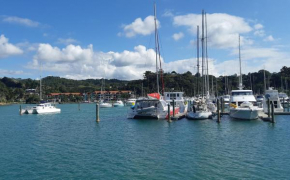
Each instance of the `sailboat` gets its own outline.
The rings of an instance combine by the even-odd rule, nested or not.
[[[28,107],[22,110],[21,114],[36,114],[53,113],[60,113],[61,111],[61,109],[59,108],[57,108],[53,105],[50,103],[41,101],[43,100],[42,97],[42,78],[40,75],[40,90],[39,97],[41,102],[43,102],[44,103],[36,104],[38,105],[32,107]]]
[[[253,94],[252,90],[243,90],[242,77],[241,66],[241,62],[240,43],[240,35],[239,37],[239,63],[240,67],[239,86],[239,90],[233,90],[231,91],[230,106],[230,114],[229,112],[230,117],[237,119],[250,120],[258,119],[259,112],[263,110],[257,106],[253,105],[256,104],[256,100]]]
[[[159,69],[158,64],[158,57],[160,61],[160,51],[158,39],[157,25],[156,10],[156,6],[154,3],[154,12],[155,32],[155,43],[156,63],[156,70],[157,92],[153,93],[147,94],[147,98],[137,99],[134,106],[133,106],[129,109],[127,114],[127,118],[132,119],[164,119],[168,117],[168,107],[166,102],[163,97],[160,93],[159,88],[159,70],[161,74],[161,79],[163,82],[162,75],[162,69]],[[164,85],[162,85],[162,90],[164,93]],[[173,110],[171,107],[170,112],[170,114]],[[161,66],[161,61],[160,64]]]
[[[213,103],[210,101],[209,88],[208,69],[208,62],[205,53],[205,47],[206,43],[205,42],[204,29],[205,13],[203,9],[202,14],[202,39],[201,37],[202,45],[202,92],[202,96],[200,100],[196,103],[196,106],[192,106],[192,111],[188,112],[186,116],[188,118],[186,119],[195,120],[199,120],[208,119],[212,117],[212,112],[215,111],[215,107]],[[197,33],[197,41],[199,41],[199,33]],[[205,63],[207,63],[207,71],[205,71]],[[197,47],[197,54],[199,54],[199,47]]]

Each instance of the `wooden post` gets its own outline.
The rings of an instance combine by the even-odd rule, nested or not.
[[[268,113],[268,117],[269,119],[271,114],[270,113],[270,101],[268,97],[267,102]]]
[[[271,110],[272,118],[271,121],[272,119],[271,123],[275,123],[274,112],[274,103],[271,103]]]
[[[288,113],[289,111],[289,104],[290,106],[289,101],[288,99],[287,105]]]
[[[20,115],[22,115],[22,106],[20,104]]]
[[[168,104],[168,122],[171,122],[170,111],[170,104]]]
[[[224,100],[225,99],[221,98],[221,109],[222,115],[224,112]]]
[[[100,104],[96,103],[96,121],[99,122],[100,121],[99,116],[99,105]]]
[[[80,112],[80,102],[78,102],[78,109]]]
[[[175,103],[174,99],[172,100],[173,104],[173,117],[175,117]]]
[[[284,96],[283,98],[282,104],[283,110],[284,112],[285,110],[285,103],[284,105],[285,101]]]
[[[217,122],[220,123],[220,103],[218,98],[217,101]]]

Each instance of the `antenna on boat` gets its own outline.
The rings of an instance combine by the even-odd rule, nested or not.
[[[240,71],[239,83],[239,87],[238,87],[241,91],[243,89],[242,78],[241,62],[241,58],[240,47],[240,34],[239,37],[239,57]]]

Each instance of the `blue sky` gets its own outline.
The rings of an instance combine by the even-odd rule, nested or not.
[[[40,64],[42,64],[42,76],[52,75],[76,79],[97,78],[139,79],[146,70],[155,71],[154,37],[153,14],[153,0],[120,0],[52,1],[39,1],[33,0],[22,1],[11,0],[1,1],[0,12],[0,76],[28,78],[38,78],[40,74]],[[209,72],[214,75],[233,74],[238,72],[238,56],[237,52],[238,34],[241,34],[243,69],[244,73],[257,71],[265,67],[269,71],[278,72],[282,66],[288,66],[290,58],[289,45],[290,40],[289,29],[290,15],[289,11],[290,1],[284,0],[271,1],[267,0],[243,1],[221,0],[206,0],[202,1],[185,0],[181,1],[167,0],[156,0],[162,60],[163,69],[167,72],[175,71],[182,73],[187,71],[196,72],[196,25],[200,25],[202,8],[207,12],[210,68]]]

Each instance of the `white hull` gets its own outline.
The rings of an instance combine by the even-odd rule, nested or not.
[[[188,112],[186,117],[191,120],[201,120],[210,119],[212,117],[212,113],[207,111],[199,111],[197,112]]]
[[[37,114],[52,113],[59,113],[62,111],[60,109],[56,108],[51,108],[49,109],[33,109],[32,114]]]
[[[154,110],[148,111],[137,112],[135,111],[134,113],[134,111],[130,113],[127,114],[127,118],[130,119],[166,119],[167,117],[167,113],[168,115],[167,111],[157,111],[156,108]]]
[[[112,108],[113,107],[112,104],[108,103],[102,103],[98,106],[100,106],[100,108]]]
[[[237,119],[250,120],[258,119],[259,111],[258,109],[241,108],[230,108],[230,117]]]

